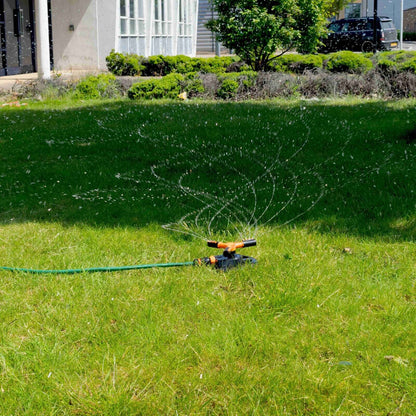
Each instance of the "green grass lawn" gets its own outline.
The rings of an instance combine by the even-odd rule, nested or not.
[[[235,240],[256,237],[259,246],[239,251],[257,258],[259,264],[223,273],[206,267],[194,267],[73,275],[35,275],[0,271],[0,414],[9,415],[140,415],[416,415],[416,287],[416,142],[408,143],[400,138],[416,124],[416,101],[284,101],[228,103],[212,102],[137,102],[123,101],[87,103],[52,102],[0,109],[0,266],[56,269],[190,261],[195,258],[220,253],[206,246],[205,239]]]

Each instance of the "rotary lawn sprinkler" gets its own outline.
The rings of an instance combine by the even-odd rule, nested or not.
[[[214,256],[199,258],[194,260],[194,265],[214,265],[215,268],[225,271],[231,268],[247,264],[256,264],[257,260],[253,257],[245,256],[236,253],[236,249],[253,246],[257,244],[255,239],[252,239],[239,242],[230,242],[226,243],[214,241],[207,241],[208,247],[224,249],[223,254]]]
[[[20,272],[36,274],[71,274],[82,273],[105,272],[110,272],[131,270],[155,268],[180,267],[187,266],[213,266],[217,269],[225,271],[235,267],[247,264],[255,264],[258,262],[253,257],[245,256],[236,253],[236,249],[241,248],[248,247],[256,245],[256,239],[252,239],[239,242],[230,242],[226,243],[213,241],[207,241],[209,247],[224,249],[223,254],[209,257],[198,258],[193,261],[185,262],[147,264],[126,266],[110,267],[99,267],[72,269],[50,270],[39,270],[26,268],[8,267],[0,267],[0,271]]]

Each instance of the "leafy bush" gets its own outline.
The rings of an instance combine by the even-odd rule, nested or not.
[[[201,94],[205,91],[202,80],[200,78],[197,74],[198,73],[189,73],[185,75],[184,79],[180,84],[182,89],[187,92],[189,98],[196,96],[199,94]]]
[[[416,57],[416,52],[400,50],[401,51],[388,51],[379,53],[375,57],[375,62],[378,69],[384,72],[399,71],[403,71],[412,70],[412,64],[407,65],[407,62],[412,62]]]
[[[140,75],[144,68],[143,64],[142,66],[143,57],[133,54],[124,54],[116,52],[113,49],[110,54],[106,58],[107,67],[109,71],[115,75],[122,76],[133,76]]]
[[[145,58],[137,55],[117,53],[113,50],[106,59],[109,71],[116,75],[133,75],[156,76],[164,76],[173,73],[177,73],[184,74],[192,72],[213,73],[224,73],[229,66],[239,59],[236,57],[221,57],[199,58],[193,58],[183,55],[172,56],[156,55]]]
[[[177,57],[176,55],[176,60],[175,67],[171,70],[174,72],[185,74],[195,72],[193,60],[194,59],[184,55],[178,55]]]
[[[403,63],[399,66],[399,69],[403,71],[407,71],[412,72],[416,74],[416,57],[413,58]]]
[[[163,76],[167,75],[171,73],[184,73],[193,72],[193,66],[191,60],[191,58],[183,55],[173,56],[154,55],[144,60],[143,64],[144,66],[143,75],[152,76]]]
[[[377,63],[377,68],[383,72],[389,72],[395,69],[396,69],[396,63],[386,58],[381,58]]]
[[[287,72],[302,73],[307,70],[312,70],[322,68],[323,64],[323,55],[317,55],[309,54],[311,55],[286,54],[278,58],[273,62],[271,67],[276,71],[283,72]]]
[[[378,53],[375,57],[376,62],[380,61],[381,60],[389,60],[396,63],[402,63],[406,61],[415,57],[416,57],[416,52],[412,51],[399,50],[397,51],[386,51]]]
[[[330,55],[326,66],[329,71],[334,72],[363,73],[369,70],[373,67],[371,60],[367,58],[360,54],[353,53],[352,51],[340,51]]]
[[[194,70],[203,73],[224,73],[230,65],[238,60],[238,58],[232,57],[219,57],[215,57],[207,58],[194,58]]]
[[[113,74],[101,74],[94,76],[90,76],[85,79],[81,81],[76,85],[75,92],[75,97],[78,98],[90,99],[105,98],[113,98],[119,96],[120,92],[118,88],[116,79]]]
[[[226,99],[232,98],[238,93],[242,93],[246,92],[251,88],[255,86],[256,78],[257,80],[258,73],[254,71],[245,71],[238,73],[230,73],[222,74],[218,75],[220,85],[218,89],[216,94],[219,98]]]
[[[183,75],[179,74],[169,74],[162,78],[158,79],[153,79],[142,82],[135,83],[128,91],[128,97],[131,99],[138,99],[143,98],[147,99],[168,98],[176,98],[181,91],[181,84],[184,80]]]
[[[225,78],[222,82],[220,87],[217,92],[217,95],[219,98],[226,99],[234,98],[237,93],[239,87],[239,83],[235,80],[230,78]]]

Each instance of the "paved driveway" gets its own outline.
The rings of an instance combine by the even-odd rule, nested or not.
[[[403,42],[403,49],[406,50],[416,51],[416,42],[414,41],[410,42]]]

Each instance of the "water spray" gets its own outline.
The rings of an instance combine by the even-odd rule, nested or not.
[[[187,262],[164,263],[111,267],[99,267],[72,269],[50,270],[39,270],[26,268],[4,267],[0,267],[0,270],[15,272],[22,272],[36,274],[73,274],[82,273],[105,272],[111,272],[155,268],[181,267],[188,266],[213,266],[217,269],[225,271],[235,267],[247,264],[255,264],[258,262],[253,257],[245,256],[236,253],[236,248],[242,248],[256,245],[256,240],[252,239],[239,242],[228,242],[228,243],[213,241],[208,241],[208,247],[224,249],[223,254],[214,256],[198,258],[193,261]]]

